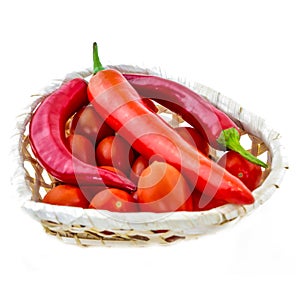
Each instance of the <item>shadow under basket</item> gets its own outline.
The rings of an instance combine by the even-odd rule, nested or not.
[[[227,204],[207,211],[160,213],[149,213],[145,212],[131,213],[116,213],[100,210],[45,204],[41,202],[45,194],[59,183],[43,169],[34,156],[31,150],[28,135],[28,128],[32,114],[38,104],[63,83],[77,77],[88,79],[93,71],[89,69],[68,74],[64,79],[56,81],[29,99],[30,103],[25,112],[20,117],[18,129],[19,144],[18,151],[21,167],[19,186],[20,195],[23,201],[22,207],[34,218],[40,222],[47,233],[69,243],[85,246],[143,245],[160,244],[171,244],[176,241],[196,238],[223,228],[226,224],[230,224],[249,214],[271,197],[280,184],[288,166],[279,134],[268,127],[264,120],[245,109],[237,103],[215,91],[198,83],[172,77],[164,74],[159,70],[148,69],[127,65],[107,66],[125,73],[138,73],[156,75],[182,83],[201,95],[234,120],[242,130],[241,143],[254,155],[267,163],[270,167],[263,170],[263,178],[260,186],[253,193],[255,200],[254,204],[248,205],[237,205]],[[158,105],[160,115],[170,124],[174,127],[187,125],[180,117],[163,107]],[[221,152],[210,149],[210,155],[212,159],[217,159]]]

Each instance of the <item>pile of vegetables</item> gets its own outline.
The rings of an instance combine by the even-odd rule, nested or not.
[[[261,184],[262,169],[268,166],[242,147],[240,143],[240,129],[226,114],[216,108],[205,99],[181,84],[156,76],[137,74],[123,74],[113,69],[104,69],[99,59],[97,44],[93,43],[94,73],[89,82],[79,78],[67,82],[45,99],[34,112],[30,124],[29,133],[30,145],[35,156],[46,171],[61,183],[48,192],[42,201],[46,203],[120,212],[136,212],[141,211],[154,212],[191,211],[207,210],[228,203],[241,205],[254,203],[252,191]],[[181,116],[191,126],[174,128],[162,119],[154,102],[158,103]],[[210,147],[224,151],[223,155],[217,163],[209,157]]]

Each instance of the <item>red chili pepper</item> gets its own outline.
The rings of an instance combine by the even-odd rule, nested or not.
[[[155,113],[159,112],[158,111],[158,107],[154,104],[152,100],[148,98],[143,98],[141,99],[144,105],[149,109]]]
[[[254,197],[246,186],[239,180],[224,169],[203,155],[182,138],[179,134],[158,116],[149,110],[143,105],[137,92],[119,71],[111,69],[104,69],[100,62],[98,55],[97,44],[94,42],[94,75],[90,80],[88,87],[88,97],[90,101],[100,115],[107,123],[112,128],[122,136],[139,152],[148,159],[154,156],[159,160],[164,160],[182,172],[190,182],[190,184],[195,184],[197,189],[212,197],[219,198],[231,203],[242,204],[249,204],[254,202]]]
[[[76,78],[66,83],[46,98],[44,100],[36,110],[33,115],[30,124],[29,135],[32,151],[42,166],[53,176],[57,179],[66,183],[73,184],[82,184],[105,185],[133,191],[137,188],[129,179],[118,175],[113,172],[85,163],[72,155],[68,148],[65,135],[65,125],[67,120],[79,109],[88,103],[87,94],[87,83],[82,79]]]
[[[172,111],[181,115],[184,120],[200,131],[210,145],[215,148],[224,150],[224,147],[239,153],[245,158],[253,163],[266,168],[269,166],[244,149],[239,142],[240,138],[239,128],[227,115],[208,102],[205,98],[194,92],[182,84],[156,76],[139,74],[123,74],[124,76],[141,96],[151,98]]]

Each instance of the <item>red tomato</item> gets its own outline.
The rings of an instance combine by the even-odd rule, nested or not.
[[[144,169],[147,167],[148,167],[149,163],[147,159],[146,160],[143,156],[139,156],[133,163],[131,170],[130,179],[135,182],[137,182],[139,177]]]
[[[134,153],[131,147],[124,139],[119,136],[109,136],[100,141],[96,149],[96,159],[99,166],[112,166],[117,169],[127,174],[130,171],[131,165],[134,159]]]
[[[75,114],[71,122],[70,128],[70,132],[83,135],[89,138],[95,145],[99,141],[107,136],[114,135],[114,131],[106,124],[96,111],[93,106],[85,106],[80,111]]]
[[[54,205],[70,206],[86,208],[89,206],[89,202],[86,198],[82,192],[79,187],[68,185],[60,185],[55,187],[47,193],[42,202]]]
[[[241,180],[251,191],[257,188],[260,184],[262,176],[262,171],[261,167],[250,162],[243,157],[238,153],[234,151],[228,151],[219,159],[218,164],[223,167],[232,174]]]
[[[164,162],[159,162],[155,161],[143,170],[139,178],[137,192],[137,196],[141,211],[162,212],[170,212],[178,210],[192,210],[192,202],[188,200],[190,195],[190,191],[186,181],[179,171],[172,166]]]
[[[94,166],[96,162],[95,157],[95,150],[94,146],[90,140],[84,136],[82,135],[77,134],[73,134],[67,137],[67,141],[69,148],[73,155],[75,157],[89,164],[94,164]]]
[[[224,201],[215,199],[216,198],[208,198],[200,192],[196,190],[194,190],[191,196],[193,204],[193,210],[196,211],[204,211],[212,209],[223,205],[229,203]]]
[[[126,175],[121,171],[111,166],[101,166],[101,168],[111,171],[121,176],[126,177]]]
[[[125,191],[114,188],[109,188],[102,191],[95,195],[95,196],[92,200],[88,208],[107,210],[114,212],[135,212],[139,211],[137,203],[135,203],[135,201],[131,195],[126,192]]]
[[[79,187],[81,191],[87,200],[90,202],[96,194],[108,188],[104,185],[80,185]]]
[[[209,146],[207,142],[202,136],[195,128],[191,127],[178,127],[174,129],[182,136],[182,138],[195,147],[201,152],[205,155],[208,156],[209,152]]]

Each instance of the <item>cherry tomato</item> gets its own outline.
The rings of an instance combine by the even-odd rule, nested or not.
[[[178,210],[192,210],[192,205],[191,201],[187,201],[190,195],[190,191],[185,179],[177,169],[167,163],[155,161],[142,171],[142,172],[139,178],[137,190],[137,196],[141,211],[162,212],[170,212]]]
[[[196,211],[204,211],[212,209],[223,205],[229,202],[224,201],[213,198],[209,198],[207,197],[197,190],[194,190],[191,196],[193,204],[193,210]]]
[[[223,167],[232,174],[241,180],[251,191],[257,188],[260,184],[262,176],[262,171],[261,167],[250,162],[243,157],[238,153],[234,151],[228,151],[219,159],[218,164]]]
[[[114,212],[136,212],[140,210],[138,210],[138,206],[137,204],[131,195],[126,192],[125,191],[114,188],[109,188],[102,191],[95,195],[95,196],[92,200],[88,208],[107,210]]]
[[[79,187],[81,191],[87,200],[90,202],[96,194],[103,190],[107,189],[107,186],[103,185],[81,185],[80,183]]]
[[[179,207],[175,210],[178,211],[193,211],[194,209],[194,204],[192,196],[190,195],[184,203]],[[190,192],[188,193],[190,194]]]
[[[209,152],[209,146],[205,139],[202,136],[195,128],[191,127],[176,127],[175,130],[176,131],[182,136],[182,138],[195,147],[201,152],[205,155],[208,156]]]
[[[95,164],[96,160],[95,159],[95,149],[93,144],[89,139],[82,135],[76,134],[71,134],[71,135],[67,137],[67,141],[69,148],[73,155],[75,157],[89,164]]]
[[[60,185],[55,187],[47,193],[42,202],[55,205],[70,206],[86,208],[88,208],[89,204],[89,202],[84,195],[81,190],[81,189],[75,186],[67,185]]]
[[[126,177],[126,176],[122,171],[115,168],[111,166],[101,166],[101,168],[111,171],[121,176]]]
[[[89,105],[84,107],[78,112],[74,116],[71,122],[70,127],[70,132],[83,135],[90,139],[92,143],[96,144],[99,141],[107,136],[114,135],[114,131],[108,126],[98,114],[95,110],[94,107]]]
[[[134,159],[134,153],[131,147],[124,139],[119,136],[109,136],[100,141],[96,149],[96,159],[99,166],[112,166],[117,169],[127,174],[130,171],[131,165]]]
[[[139,177],[144,169],[147,167],[148,167],[149,163],[147,159],[140,155],[135,160],[132,165],[131,171],[130,178],[132,181],[137,182]]]

